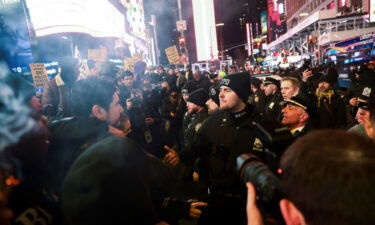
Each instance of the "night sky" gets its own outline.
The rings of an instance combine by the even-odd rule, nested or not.
[[[261,9],[265,9],[265,0],[214,0],[216,17],[216,23],[224,23],[223,31],[224,49],[226,49],[236,45],[245,43],[246,36],[245,25],[241,26],[240,18],[243,17],[248,23],[259,19],[259,13]],[[176,30],[176,22],[178,19],[177,0],[144,0],[145,20],[150,21],[151,14],[155,14],[157,17],[157,30],[159,45],[161,53],[161,63],[168,64],[164,53],[164,49],[172,45],[176,44],[179,34]],[[236,55],[241,54],[244,48],[236,49],[228,53],[236,58]],[[193,15],[183,15],[183,19]],[[181,0],[183,3],[192,0]]]

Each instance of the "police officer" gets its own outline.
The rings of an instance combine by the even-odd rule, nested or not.
[[[210,115],[214,113],[219,110],[220,106],[219,93],[219,88],[215,86],[211,86],[209,92],[209,98],[206,102],[206,106],[208,109],[208,114]]]
[[[184,136],[185,146],[188,146],[192,144],[194,136],[201,126],[204,121],[208,116],[208,111],[206,107],[205,108],[205,104],[208,98],[208,93],[206,92],[202,89],[200,89],[193,91],[189,96],[187,102],[187,112],[190,116],[190,122],[187,127],[184,131]]]
[[[199,171],[200,178],[208,185],[209,189],[208,207],[203,212],[198,224],[246,224],[244,194],[245,187],[241,182],[239,176],[235,170],[236,158],[243,153],[251,153],[262,159],[263,157],[263,145],[260,139],[257,137],[255,127],[257,119],[257,114],[251,105],[247,104],[247,100],[250,94],[250,74],[246,73],[237,73],[225,77],[220,84],[220,111],[210,115],[202,125],[198,131],[191,149],[188,153],[192,156],[200,158]],[[181,153],[181,160],[184,161],[189,155]]]
[[[264,111],[264,120],[271,121],[279,121],[280,119],[281,112],[283,103],[283,99],[281,94],[280,91],[280,82],[277,80],[271,77],[267,77],[264,81],[264,92],[266,96],[266,107]]]
[[[264,113],[265,106],[266,102],[266,97],[264,93],[261,89],[260,87],[262,82],[260,79],[253,77],[252,77],[250,81],[251,83],[251,89],[253,93],[250,96],[248,100],[248,103],[252,105],[253,105],[260,115],[263,115]]]

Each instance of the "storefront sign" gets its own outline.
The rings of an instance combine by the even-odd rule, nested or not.
[[[354,38],[339,42],[334,45],[337,47],[344,46],[352,44],[363,41],[371,39],[375,39],[375,32],[371,33],[370,33],[362,35],[358,37]]]

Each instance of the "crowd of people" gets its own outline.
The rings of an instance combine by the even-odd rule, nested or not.
[[[0,167],[2,187],[0,195],[0,224],[55,224],[59,225],[166,224],[194,223],[199,224],[279,224],[284,222],[289,225],[306,224],[372,224],[375,198],[373,169],[375,169],[375,62],[371,61],[351,71],[352,84],[348,90],[341,90],[338,84],[338,74],[333,65],[318,67],[306,64],[300,69],[277,70],[272,76],[262,77],[251,76],[249,72],[232,70],[227,74],[216,75],[211,73],[192,69],[188,64],[183,71],[173,65],[166,69],[162,66],[147,68],[144,63],[137,63],[132,71],[125,71],[110,62],[90,66],[84,71],[80,70],[80,61],[70,57],[64,57],[59,61],[60,73],[46,84],[41,100],[36,97],[33,86],[10,72],[2,62],[0,70],[0,116],[1,120],[0,143]],[[261,172],[254,175],[247,167],[255,161],[262,163],[279,180],[280,198],[274,206],[281,213],[268,213],[259,202],[257,196],[271,190]],[[243,176],[255,178],[249,183],[244,182]],[[256,185],[260,179],[266,186]],[[244,163],[239,163],[241,157],[245,157]]]

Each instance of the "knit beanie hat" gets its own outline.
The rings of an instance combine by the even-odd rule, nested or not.
[[[220,92],[218,88],[214,86],[211,86],[209,90],[209,98],[213,100],[217,105],[220,105],[219,95],[219,91]]]
[[[326,75],[324,76],[323,76],[319,79],[319,83],[324,82],[326,82],[332,85],[332,79],[330,79],[330,77]]]
[[[226,86],[230,88],[246,103],[250,94],[251,94],[250,83],[250,74],[246,72],[242,73],[237,73],[228,75],[223,78],[220,84],[220,88],[222,86]]]
[[[208,96],[207,92],[200,88],[196,90],[191,93],[190,94],[188,98],[187,102],[190,102],[202,107],[204,107],[207,100],[208,100]]]
[[[188,82],[182,87],[181,92],[182,93],[190,94],[191,93],[196,90],[197,90],[197,86],[194,84],[195,83],[190,81]]]

